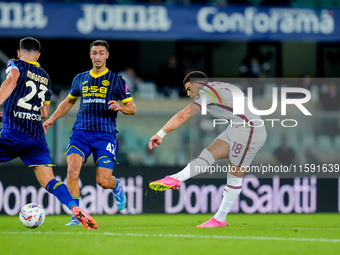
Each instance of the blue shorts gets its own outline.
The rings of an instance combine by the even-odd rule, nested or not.
[[[92,152],[94,163],[99,167],[103,167],[111,169],[115,168],[114,167],[114,162],[116,162],[116,155],[118,148],[118,142],[115,135],[111,133],[97,132],[87,131],[75,129],[73,132],[66,152],[67,156],[73,153],[80,155],[83,159],[83,163],[86,163],[87,159]]]
[[[0,129],[0,163],[9,161],[18,157],[29,167],[40,166],[40,165],[49,166],[53,166],[51,158],[49,149],[47,143],[45,139],[36,139],[29,136],[29,135],[19,131],[6,129]]]

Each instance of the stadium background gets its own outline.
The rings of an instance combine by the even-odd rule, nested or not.
[[[137,114],[133,116],[118,115],[118,128],[121,143],[115,175],[125,179],[130,202],[123,213],[133,214],[154,212],[161,213],[202,213],[215,211],[221,199],[225,178],[218,178],[190,180],[181,192],[155,193],[148,188],[148,182],[180,170],[196,153],[189,150],[192,140],[199,141],[196,147],[200,150],[209,144],[215,136],[212,128],[207,125],[207,120],[203,119],[196,123],[188,123],[175,132],[168,135],[163,145],[151,152],[147,148],[147,141],[171,116],[189,103],[180,86],[173,86],[169,89],[162,82],[168,78],[164,73],[164,66],[170,58],[177,61],[177,67],[173,72],[180,85],[185,73],[191,70],[204,70],[211,78],[242,78],[251,74],[247,71],[249,58],[257,57],[261,73],[253,74],[258,84],[253,83],[255,104],[267,109],[271,102],[271,87],[295,86],[302,87],[303,77],[312,77],[309,88],[313,96],[307,107],[314,115],[310,118],[303,118],[296,109],[292,109],[291,115],[299,119],[299,125],[294,128],[277,127],[269,129],[267,142],[255,159],[254,164],[279,164],[274,154],[283,137],[288,138],[288,143],[295,153],[294,164],[339,164],[338,157],[340,150],[339,117],[339,104],[328,108],[327,94],[333,93],[330,98],[339,98],[339,92],[330,89],[332,81],[338,88],[340,45],[340,17],[338,1],[253,1],[153,1],[149,2],[101,1],[44,1],[30,2],[20,1],[0,2],[0,73],[1,81],[5,80],[5,66],[8,58],[15,58],[19,39],[25,36],[36,36],[42,43],[41,65],[50,75],[54,91],[51,113],[65,97],[75,74],[87,70],[92,66],[88,56],[89,44],[96,39],[106,39],[110,45],[110,57],[107,64],[112,71],[119,72],[131,67],[139,78],[133,89],[133,95],[137,108]],[[232,212],[259,213],[287,213],[340,212],[340,181],[338,173],[335,177],[301,175],[291,178],[249,178],[241,196],[234,207]],[[31,200],[42,201],[49,214],[59,214],[67,211],[40,189],[31,171],[18,160],[1,165],[0,190],[0,214],[16,215],[21,206]],[[69,114],[56,123],[48,132],[47,137],[53,159],[57,166],[54,173],[62,180],[66,175],[66,158],[64,154],[78,107],[74,107]],[[112,197],[94,185],[94,165],[90,158],[81,175],[83,202],[89,213],[117,213]],[[91,30],[79,30],[79,22],[86,11],[97,16],[96,27]],[[281,15],[292,29],[288,32],[284,25],[270,26],[276,15]],[[208,32],[200,27],[199,14],[210,12],[205,25],[215,30]],[[130,9],[135,13],[133,22],[128,24]],[[242,29],[242,24],[252,28],[252,32]],[[276,113],[269,117],[280,119],[280,112]],[[277,77],[285,78],[284,82],[271,79]],[[200,132],[206,134],[200,139],[195,139]],[[115,22],[124,23],[118,28]],[[255,15],[247,16],[248,11]]]

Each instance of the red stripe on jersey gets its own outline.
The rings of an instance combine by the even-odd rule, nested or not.
[[[207,84],[204,85],[214,92],[219,100],[219,101],[222,106],[222,102],[220,97],[215,89],[211,86]]]
[[[201,108],[201,105],[200,104],[196,102],[192,102],[192,103],[197,105],[197,106]]]

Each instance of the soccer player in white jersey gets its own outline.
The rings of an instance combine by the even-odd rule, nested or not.
[[[182,181],[185,181],[200,173],[189,169],[197,169],[196,165],[201,169],[208,169],[216,160],[229,158],[229,169],[231,169],[227,174],[227,184],[224,190],[222,202],[216,214],[211,219],[196,227],[217,227],[226,226],[226,217],[235,201],[238,196],[241,192],[243,176],[256,154],[264,144],[266,139],[266,131],[264,126],[260,127],[255,127],[251,121],[253,119],[260,119],[260,116],[253,114],[245,107],[243,115],[237,115],[233,114],[233,95],[231,91],[235,91],[235,86],[229,83],[213,82],[208,82],[207,77],[203,72],[197,71],[193,71],[186,76],[183,82],[188,95],[195,100],[192,103],[172,117],[162,128],[158,133],[151,137],[148,148],[152,149],[161,144],[165,135],[170,132],[176,129],[192,116],[200,112],[202,107],[206,106],[207,111],[217,118],[227,120],[231,124],[206,148],[201,153],[198,157],[190,162],[184,169],[177,173],[160,180],[149,183],[150,188],[159,191],[163,191],[167,189],[179,189]],[[209,95],[202,94],[210,94],[214,95],[218,98],[217,102]],[[207,102],[202,104],[202,98],[205,98]]]

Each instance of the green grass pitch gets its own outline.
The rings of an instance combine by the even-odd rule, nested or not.
[[[145,215],[116,215],[94,216],[99,226],[98,230],[88,230],[81,226],[69,227],[63,226],[71,217],[67,215],[55,216],[47,216],[43,225],[36,229],[29,229],[22,226],[17,216],[0,216],[0,254],[50,255],[83,254],[114,254],[118,255],[129,254],[182,254],[186,255],[211,254],[245,254],[249,255],[266,254],[282,254],[286,255],[297,254],[318,254],[327,255],[340,254],[340,214],[255,214],[251,215],[243,214],[230,214],[227,219],[228,227],[212,228],[196,228],[196,226],[209,219],[209,215],[168,215],[149,214]]]

